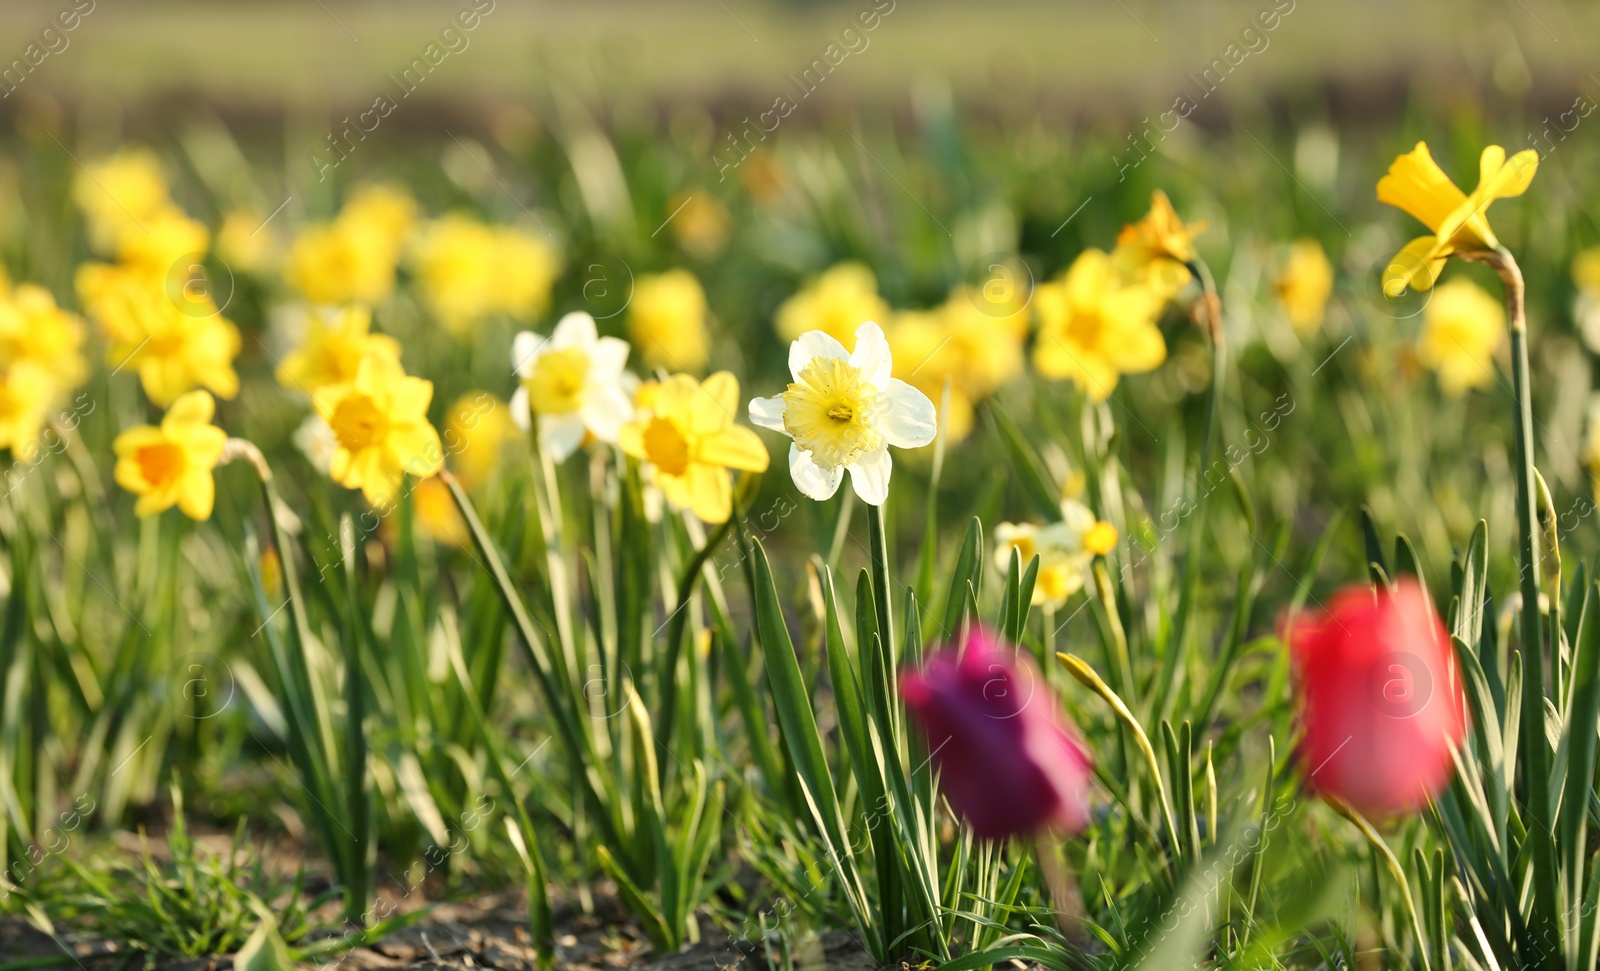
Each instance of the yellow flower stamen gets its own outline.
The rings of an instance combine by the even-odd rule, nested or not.
[[[783,396],[785,403],[784,428],[799,446],[811,452],[813,460],[819,467],[830,469],[849,464],[859,455],[882,446],[882,436],[873,420],[880,402],[880,395],[860,371],[843,358],[819,357],[812,360],[799,374],[799,381],[790,384]]]

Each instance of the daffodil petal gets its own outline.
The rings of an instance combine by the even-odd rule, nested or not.
[[[698,457],[699,461],[735,469],[756,472],[765,471],[768,467],[770,459],[766,448],[760,438],[750,429],[734,424],[701,440]]]
[[[1420,291],[1430,290],[1442,269],[1448,250],[1434,236],[1423,236],[1412,240],[1393,257],[1383,272],[1381,284],[1384,295],[1392,299],[1401,295],[1408,286]]]
[[[887,500],[892,467],[892,460],[886,447],[882,447],[861,455],[847,467],[851,475],[852,485],[859,498],[871,505],[880,506]]]
[[[555,349],[574,348],[589,348],[597,342],[597,330],[595,322],[589,314],[582,312],[573,312],[565,315],[559,320],[551,335],[550,346]]]
[[[731,513],[731,488],[730,475],[724,468],[694,462],[686,471],[687,490],[689,494],[691,511],[705,523],[724,523]]]
[[[547,342],[546,338],[529,331],[521,331],[514,336],[512,347],[512,357],[514,368],[518,376],[524,378],[531,377],[535,363]]]
[[[529,395],[526,387],[519,385],[509,401],[508,406],[513,423],[525,433],[531,429],[532,425]]]
[[[619,430],[632,416],[632,402],[628,395],[619,387],[612,386],[591,394],[580,411],[583,424],[599,439],[606,442],[614,442]]]
[[[825,470],[816,465],[809,452],[791,444],[790,453],[790,469],[792,478],[800,492],[809,498],[819,501],[829,499],[836,493],[843,478],[844,470],[843,466]]]
[[[748,411],[750,422],[758,427],[781,432],[786,431],[784,423],[785,402],[782,395],[763,398],[754,398],[749,402]]]
[[[806,331],[791,343],[788,362],[793,380],[799,381],[801,371],[817,356],[850,359],[850,354],[838,340],[821,331]]]
[[[586,433],[585,424],[580,414],[574,413],[565,415],[541,416],[539,422],[539,437],[541,447],[557,462],[563,461],[577,450],[582,443]]]
[[[613,383],[624,369],[630,348],[626,341],[613,337],[598,338],[590,352],[590,378]]]
[[[865,321],[856,330],[855,348],[850,357],[850,362],[873,388],[882,390],[887,387],[892,366],[891,350],[882,329],[875,322]]]
[[[901,448],[920,448],[932,442],[937,432],[937,414],[935,406],[928,396],[900,379],[890,379],[885,396],[885,407],[879,418],[879,428],[888,444]]]

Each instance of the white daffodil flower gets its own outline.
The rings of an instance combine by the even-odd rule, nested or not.
[[[1040,561],[1031,602],[1035,606],[1058,608],[1088,583],[1094,556],[1110,553],[1117,541],[1117,531],[1110,523],[1098,520],[1089,508],[1076,500],[1068,499],[1061,502],[1062,521],[1046,525],[1001,523],[996,527],[994,561],[996,568],[1002,572],[1009,570],[1012,548],[1016,548],[1024,571],[1035,555]]]
[[[820,501],[834,496],[847,469],[858,497],[874,506],[886,502],[892,465],[887,446],[914,448],[930,444],[937,430],[935,407],[928,397],[906,383],[890,376],[892,363],[889,346],[878,324],[868,321],[858,327],[854,353],[822,331],[806,331],[790,345],[789,366],[794,381],[782,395],[751,400],[748,413],[753,424],[789,435],[793,440],[790,451],[790,471],[797,488],[807,497]]]
[[[598,337],[594,320],[588,313],[576,312],[563,316],[548,339],[525,330],[514,337],[512,357],[520,383],[510,403],[513,420],[526,431],[537,418],[539,445],[557,461],[564,460],[581,446],[587,433],[604,442],[615,443],[619,429],[632,417],[631,395],[624,369],[629,351],[628,343],[613,337]]]

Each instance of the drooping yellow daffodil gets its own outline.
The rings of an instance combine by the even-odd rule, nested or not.
[[[789,366],[793,381],[782,394],[749,402],[750,421],[760,427],[783,432],[792,439],[789,464],[792,478],[801,493],[818,502],[833,497],[848,470],[857,496],[870,505],[882,505],[887,499],[892,463],[887,447],[918,448],[931,443],[937,432],[937,410],[928,397],[904,381],[891,377],[894,359],[880,326],[868,320],[857,328],[854,351],[847,351],[839,341],[820,331],[804,332],[790,347]]]
[[[1503,304],[1469,280],[1457,279],[1440,286],[1424,310],[1423,325],[1417,348],[1419,361],[1437,373],[1441,389],[1448,395],[1457,397],[1469,389],[1487,387],[1494,379],[1494,358],[1507,334],[1506,316]]]
[[[158,426],[140,426],[123,431],[113,443],[117,459],[114,476],[120,486],[139,497],[134,510],[140,517],[151,516],[175,505],[194,520],[207,520],[212,513],[215,491],[213,473],[227,442],[227,433],[211,424],[216,404],[210,394],[199,389],[177,397]]]
[[[600,337],[592,316],[576,311],[561,318],[548,339],[527,331],[515,335],[512,352],[513,364],[521,382],[510,403],[512,419],[525,431],[537,423],[539,445],[557,461],[564,460],[582,445],[587,434],[602,442],[615,442],[619,428],[632,417],[632,399],[623,371],[629,351],[628,343],[613,337]]]
[[[1109,398],[1122,374],[1144,373],[1159,367],[1166,358],[1166,346],[1155,321],[1165,298],[1147,286],[1125,284],[1114,271],[1111,260],[1102,250],[1088,249],[1077,258],[1062,279],[1038,286],[1033,301],[1040,328],[1033,355],[1036,369],[1048,378],[1073,380],[1094,403]]]
[[[784,340],[794,341],[808,331],[821,331],[851,350],[858,327],[864,322],[887,319],[889,307],[878,293],[875,277],[868,268],[858,263],[848,262],[835,265],[779,306],[775,318],[776,331]]]
[[[1197,259],[1192,240],[1207,228],[1205,221],[1185,225],[1163,191],[1157,189],[1152,195],[1151,209],[1145,217],[1136,223],[1125,225],[1119,234],[1112,259],[1118,273],[1129,283],[1147,285],[1166,301],[1187,283],[1191,275],[1187,265]]]
[[[329,475],[346,488],[361,489],[369,503],[379,509],[387,509],[395,502],[406,474],[424,479],[437,473],[444,463],[440,436],[426,418],[434,387],[430,381],[405,375],[398,358],[379,349],[369,352],[360,362],[354,380],[347,384],[327,386],[313,394],[314,409],[330,428],[337,444],[330,461]]]
[[[1086,585],[1094,556],[1108,554],[1115,547],[1118,535],[1114,525],[1096,518],[1086,505],[1070,499],[1061,503],[1063,520],[1046,525],[1002,523],[997,526],[994,560],[997,569],[1003,572],[1009,569],[1012,550],[1016,548],[1024,572],[1034,556],[1038,556],[1040,560],[1031,602],[1035,606],[1058,608]]]
[[[1377,200],[1406,211],[1433,231],[1433,235],[1415,238],[1398,253],[1383,273],[1382,284],[1385,295],[1397,296],[1409,286],[1420,291],[1431,288],[1441,272],[1445,260],[1457,250],[1492,250],[1500,246],[1484,215],[1489,205],[1496,199],[1516,197],[1524,193],[1538,169],[1538,152],[1526,149],[1507,159],[1503,148],[1492,144],[1481,153],[1479,183],[1470,195],[1463,194],[1434,161],[1425,142],[1419,142],[1411,152],[1398,157],[1377,185]]]
[[[699,282],[691,272],[680,268],[656,275],[641,276],[636,282],[628,308],[627,323],[629,339],[648,367],[697,373],[705,369],[710,349],[710,336],[706,325],[707,303],[705,294]]]
[[[153,284],[146,272],[129,267],[90,263],[79,267],[76,280],[80,300],[111,340],[107,360],[116,371],[127,369],[137,372],[147,396],[157,405],[168,406],[181,394],[199,385],[226,399],[237,395],[239,382],[232,363],[240,348],[240,336],[234,324],[220,314],[207,296],[194,297],[181,305],[170,298],[159,280]]]
[[[687,374],[675,374],[659,384],[649,399],[649,408],[641,411],[621,431],[617,442],[624,452],[648,464],[656,484],[674,508],[689,511],[706,523],[724,523],[731,514],[731,469],[756,472],[766,471],[770,456],[756,433],[733,422],[739,400],[739,384],[732,374],[723,370],[708,377],[703,384]]]
[[[363,305],[352,305],[340,308],[312,307],[307,316],[305,333],[299,347],[285,356],[276,370],[276,379],[283,387],[301,390],[310,395],[324,387],[349,383],[354,380],[362,360],[370,352],[386,353],[398,359],[400,352],[399,344],[390,336],[370,333],[371,311]]]
[[[1288,254],[1274,282],[1274,287],[1290,324],[1301,337],[1309,337],[1320,328],[1334,284],[1333,268],[1321,246],[1316,240],[1307,238],[1295,241],[1289,248]]]

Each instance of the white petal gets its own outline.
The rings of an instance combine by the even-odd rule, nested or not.
[[[935,407],[927,395],[898,379],[890,379],[884,406],[878,417],[878,427],[890,444],[900,448],[915,448],[928,445],[935,437],[937,430],[937,416]]]
[[[800,372],[817,356],[849,359],[849,353],[839,341],[822,331],[808,331],[800,335],[791,345],[789,356],[789,367],[794,381],[800,381]]]
[[[782,395],[765,398],[755,398],[749,402],[749,420],[758,427],[787,433],[784,423],[785,403]]]
[[[877,450],[863,454],[854,462],[847,466],[857,495],[865,502],[871,505],[880,506],[887,500],[892,463],[886,446],[880,446]]]
[[[867,321],[859,326],[856,333],[855,349],[850,358],[851,363],[875,389],[882,391],[888,387],[892,365],[890,348],[882,330],[875,322]]]
[[[1060,506],[1062,517],[1062,522],[1074,534],[1082,534],[1092,527],[1096,521],[1094,514],[1088,507],[1081,502],[1074,499],[1062,499]]]
[[[844,467],[836,467],[830,471],[821,468],[815,464],[809,451],[801,450],[797,445],[791,445],[789,462],[792,479],[801,493],[814,500],[821,501],[831,498],[836,492],[843,478]]]
[[[519,384],[510,401],[509,406],[513,422],[525,433],[532,427],[530,401],[526,387]]]
[[[589,375],[591,380],[599,379],[608,383],[614,383],[623,371],[629,352],[629,345],[623,340],[613,337],[601,337],[590,351],[590,368]]]
[[[521,331],[515,335],[512,348],[512,359],[515,371],[521,377],[531,376],[535,362],[547,343],[547,339],[531,331]]]
[[[557,324],[551,336],[551,345],[556,348],[568,348],[572,347],[589,348],[597,341],[597,330],[593,318],[585,312],[572,312],[563,316]]]
[[[585,438],[586,429],[583,420],[577,412],[562,415],[541,417],[539,425],[539,436],[541,448],[556,462],[563,461],[577,450]]]
[[[595,390],[588,395],[580,413],[582,422],[598,439],[610,443],[614,443],[622,426],[632,418],[632,402],[628,395],[618,386]]]

